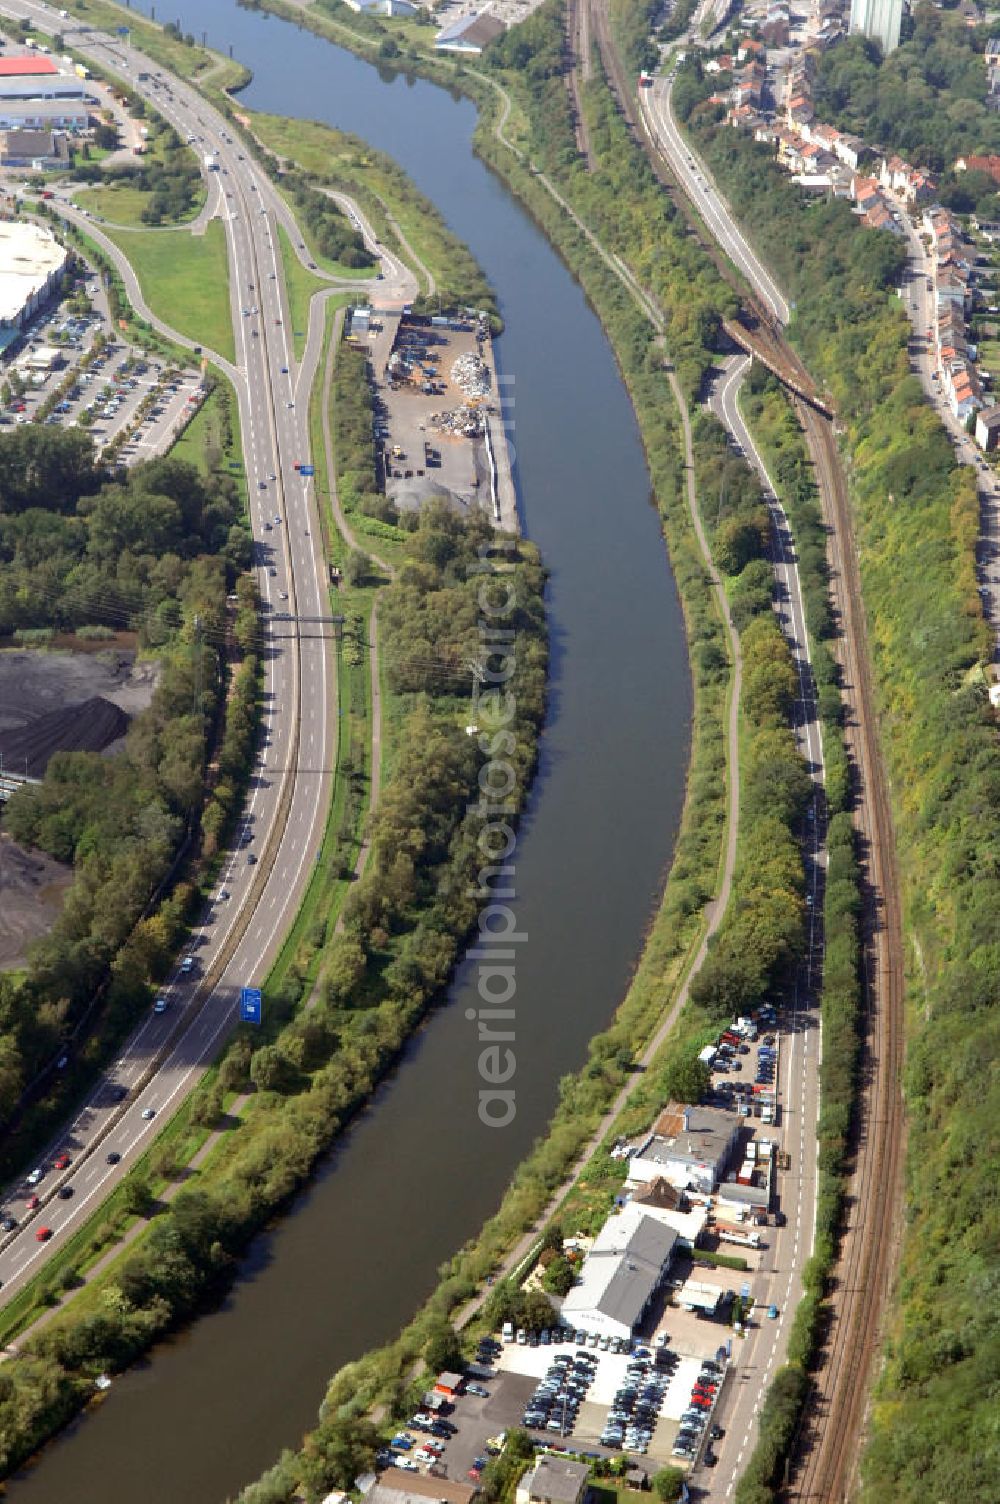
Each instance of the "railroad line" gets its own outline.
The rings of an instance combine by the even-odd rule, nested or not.
[[[588,0],[567,0],[566,17],[566,63],[565,76],[571,104],[577,148],[589,171],[594,171],[595,164],[590,145],[586,122],[583,110],[581,82],[588,82],[592,71]]]

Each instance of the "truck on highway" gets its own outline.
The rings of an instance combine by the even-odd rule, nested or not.
[[[203,158],[203,164],[206,170],[213,171],[218,171],[218,162],[214,153],[206,153]]]

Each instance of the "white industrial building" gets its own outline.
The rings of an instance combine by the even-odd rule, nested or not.
[[[903,4],[903,0],[852,0],[849,29],[852,34],[861,33],[870,39],[878,42],[885,56],[899,46]]]
[[[595,1240],[584,1262],[579,1282],[569,1291],[563,1303],[561,1313],[564,1320],[589,1333],[629,1339],[645,1314],[667,1271],[677,1239],[676,1233],[640,1206],[630,1205],[621,1212],[610,1217]]]
[[[93,97],[93,86],[74,74],[57,74],[49,76],[37,77],[0,77],[0,106],[19,100],[77,100]]]
[[[721,1110],[702,1106],[680,1106],[672,1103],[658,1119],[650,1136],[629,1162],[629,1180],[646,1183],[660,1176],[681,1189],[689,1188],[699,1194],[710,1195],[721,1178],[740,1130],[740,1120]]]
[[[90,124],[90,108],[85,100],[67,99],[23,99],[7,100],[0,98],[0,129],[27,129],[42,130],[46,129],[83,130]]]
[[[68,253],[48,228],[30,222],[0,222],[0,345],[10,343],[10,333],[20,328],[60,284],[68,259]]]

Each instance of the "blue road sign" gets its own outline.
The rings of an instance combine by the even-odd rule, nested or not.
[[[116,29],[118,35],[125,36],[129,34],[130,28],[126,25],[119,25]]]
[[[260,989],[245,987],[241,989],[240,1004],[240,1021],[260,1025],[262,1021],[262,995]]]
[[[300,466],[300,474],[303,476],[310,477],[315,475],[315,467],[312,465],[304,465],[306,464]]]

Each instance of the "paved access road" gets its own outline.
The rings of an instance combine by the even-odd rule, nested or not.
[[[10,1188],[3,1205],[21,1224],[0,1246],[0,1277],[8,1294],[17,1289],[97,1206],[197,1080],[234,1023],[240,986],[261,982],[295,914],[319,851],[335,760],[335,669],[330,629],[316,620],[330,613],[312,484],[293,468],[309,458],[307,401],[322,347],[323,309],[313,299],[306,350],[300,364],[294,358],[276,221],[283,222],[303,263],[309,260],[293,217],[266,176],[230,133],[227,123],[200,95],[119,40],[64,23],[53,8],[23,0],[0,0],[0,14],[27,19],[50,33],[61,32],[76,51],[117,74],[161,112],[200,156],[213,153],[219,168],[205,175],[220,184],[214,196],[226,226],[237,363],[217,362],[234,383],[239,405],[260,591],[264,607],[261,648],[264,661],[263,741],[259,769],[252,781],[240,843],[228,859],[217,890],[193,937],[194,974],[175,971],[162,991],[167,1011],[151,1014],[44,1158],[49,1166],[60,1151],[72,1157],[68,1171],[47,1173],[37,1188],[43,1204],[34,1214],[26,1211],[27,1186]],[[142,309],[141,293],[120,252],[88,220],[82,225],[122,265],[129,294]],[[207,997],[198,984],[228,943],[236,946]],[[63,1185],[73,1187],[70,1200],[56,1195]],[[42,1228],[52,1229],[50,1241],[37,1240]]]

